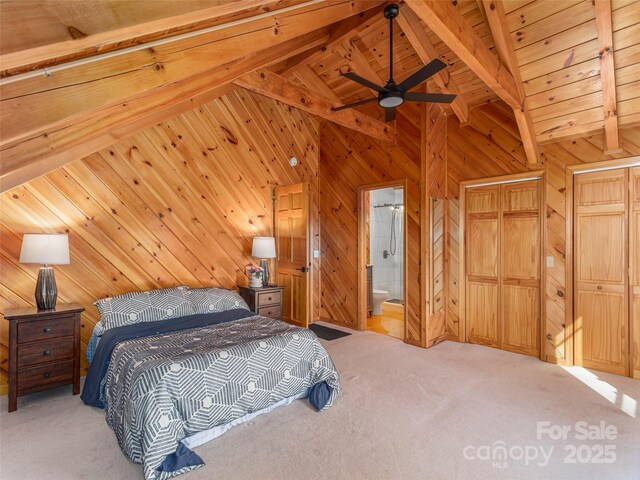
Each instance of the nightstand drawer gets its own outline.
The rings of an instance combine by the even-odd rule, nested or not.
[[[18,368],[47,362],[48,363],[57,362],[63,360],[69,359],[73,357],[74,349],[73,337],[63,337],[54,339],[30,343],[21,346],[18,352]]]
[[[19,323],[17,333],[18,343],[22,343],[48,339],[53,338],[74,335],[74,322],[68,318],[57,318],[59,319],[42,320],[38,321],[24,322]]]
[[[53,364],[49,364],[37,367],[18,370],[17,389],[19,393],[25,390],[40,386],[63,381],[69,381],[73,379],[73,370],[74,362],[72,360]]]
[[[261,307],[269,305],[280,305],[282,298],[282,291],[278,290],[267,292],[262,292],[257,294],[257,307]]]
[[[257,312],[258,314],[263,316],[273,318],[280,319],[282,315],[282,309],[280,305],[273,305],[271,306],[267,306],[259,308]]]
[[[18,397],[36,392],[69,384],[73,385],[72,392],[75,396],[80,393],[80,316],[84,309],[79,304],[58,304],[54,310],[40,310],[34,307],[5,309],[4,317],[9,323],[9,373],[8,412],[16,411]]]

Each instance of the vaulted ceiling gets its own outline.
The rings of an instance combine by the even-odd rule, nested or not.
[[[379,84],[387,82],[389,58],[389,25],[381,14],[387,2],[376,0],[156,0],[149,2],[138,0],[1,0],[0,5],[0,190],[10,188],[236,88],[245,88],[386,141],[393,141],[396,126],[384,123],[382,109],[374,104],[334,113],[330,107],[372,97],[373,92],[339,75],[350,70]],[[437,56],[449,66],[426,83],[428,91],[458,94],[456,100],[444,110],[464,123],[469,122],[469,110],[486,102],[501,101],[513,109],[529,163],[538,162],[538,144],[605,131],[608,151],[620,148],[618,129],[640,122],[640,2],[633,0],[407,0],[400,2],[400,14],[394,32],[394,77],[399,81]],[[403,104],[398,113],[419,123],[419,104]]]

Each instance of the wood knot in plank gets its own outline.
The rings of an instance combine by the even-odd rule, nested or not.
[[[220,127],[223,131],[225,134],[227,141],[234,145],[238,145],[239,142],[237,137],[226,127],[224,125],[220,125]]]
[[[88,36],[88,35],[77,28],[72,26],[68,26],[67,29],[70,35],[73,39],[78,39],[83,38]]]

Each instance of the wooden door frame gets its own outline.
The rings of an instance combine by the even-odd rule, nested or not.
[[[573,329],[574,325],[574,251],[575,247],[574,228],[574,176],[583,173],[635,167],[640,166],[640,156],[633,156],[619,159],[567,166],[565,172],[566,187],[565,208],[566,217],[565,266],[565,349],[566,365],[575,365],[574,333]],[[632,332],[629,333],[630,348],[632,345]],[[632,362],[633,351],[629,350],[629,358]],[[630,303],[627,308],[632,308]],[[572,340],[567,341],[568,337]]]
[[[367,326],[367,309],[366,301],[367,297],[366,286],[366,251],[365,238],[366,220],[364,207],[365,193],[384,188],[401,187],[403,190],[403,263],[403,272],[404,282],[403,295],[404,307],[403,311],[404,319],[404,328],[405,336],[404,340],[406,343],[408,336],[407,326],[408,310],[408,265],[407,230],[408,232],[407,217],[407,192],[408,182],[406,178],[405,179],[393,180],[372,184],[358,186],[358,275],[357,320],[356,325],[359,330],[366,330]],[[365,207],[369,208],[369,204]]]
[[[314,232],[311,211],[311,191],[309,181],[286,184],[277,184],[273,186],[272,193],[272,216],[271,235],[277,240],[276,232],[277,200],[277,188],[298,185],[303,185],[303,192],[306,192],[305,199],[307,211],[307,256],[309,260],[309,268],[307,280],[307,299],[305,316],[306,318],[306,325],[302,324],[303,328],[308,328],[308,325],[314,321],[313,315],[314,307],[314,297],[313,293],[314,285],[313,279],[314,275],[313,240],[313,236]],[[274,279],[277,278],[278,262],[278,257],[273,260],[273,266],[271,274]],[[276,242],[276,253],[278,247]]]
[[[466,219],[466,188],[514,183],[518,183],[530,180],[535,180],[540,182],[539,192],[540,252],[539,272],[540,278],[539,307],[540,314],[539,327],[539,336],[540,348],[539,357],[544,361],[544,323],[546,316],[546,311],[544,299],[545,291],[545,272],[546,259],[545,255],[546,233],[546,211],[545,170],[538,170],[522,173],[464,181],[460,182],[459,203],[458,248],[459,262],[458,269],[459,281],[458,285],[459,301],[459,316],[458,341],[467,343],[466,294],[466,257],[465,253],[466,247],[465,227]],[[501,255],[502,251],[497,253]]]

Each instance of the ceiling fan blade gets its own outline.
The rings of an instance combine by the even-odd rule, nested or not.
[[[377,85],[371,81],[364,78],[358,75],[353,72],[347,72],[345,73],[341,73],[341,75],[351,80],[360,84],[377,92],[381,92],[384,88]]]
[[[345,109],[350,108],[375,101],[378,99],[375,97],[374,97],[362,100],[350,104],[344,105],[337,107],[332,107],[331,111],[337,111]]]
[[[403,81],[397,86],[398,89],[405,92],[423,82],[446,67],[445,63],[438,59],[434,59],[428,64],[419,69]]]
[[[395,120],[396,118],[396,107],[391,107],[393,108],[386,108],[385,111],[385,123],[387,123]]]
[[[405,100],[408,101],[418,102],[441,103],[450,103],[456,98],[456,94],[444,94],[432,93],[410,92],[405,93]]]

